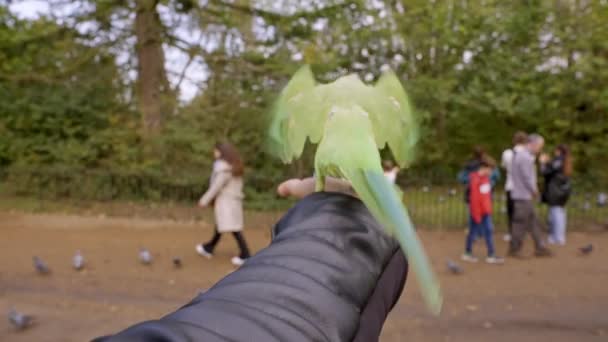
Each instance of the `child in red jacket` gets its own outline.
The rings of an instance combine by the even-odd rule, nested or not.
[[[493,241],[493,228],[491,216],[492,214],[492,188],[490,178],[493,170],[496,166],[495,162],[490,157],[484,156],[481,161],[479,169],[475,172],[470,173],[469,178],[470,202],[470,211],[472,224],[466,239],[465,253],[462,256],[462,260],[470,262],[477,262],[478,260],[472,253],[472,246],[474,241],[477,236],[484,236],[488,251],[486,262],[492,264],[501,264],[505,260],[496,256]]]

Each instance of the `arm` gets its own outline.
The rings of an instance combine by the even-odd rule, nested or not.
[[[457,176],[458,182],[464,185],[468,185],[469,183],[469,174],[468,170],[464,169],[460,171]]]
[[[270,245],[249,259],[244,265],[215,284],[212,288],[196,297],[188,304],[158,320],[141,323],[117,334],[97,341],[169,341],[173,342],[276,341],[377,341],[388,313],[399,298],[406,280],[408,268],[406,260],[396,241],[389,237],[361,202],[353,197],[333,193],[316,193],[298,202],[274,227],[274,237]]]
[[[559,159],[555,159],[551,161],[546,163],[541,163],[541,172],[544,177],[550,177],[558,173],[562,170],[562,161]]]
[[[309,177],[302,179],[290,179],[280,184],[277,189],[277,193],[282,197],[294,197],[298,199],[301,199],[314,192],[315,186],[315,177]],[[330,192],[339,192],[351,195],[354,195],[350,183],[347,181],[331,177],[326,177],[325,191]]]
[[[230,173],[228,171],[224,172],[219,172],[214,178],[207,192],[203,195],[199,201],[199,205],[204,206],[208,206],[219,193],[223,187],[227,184],[231,177]]]
[[[491,187],[494,188],[501,178],[501,174],[499,168],[495,167],[497,168],[494,168],[490,177]]]
[[[501,160],[501,165],[505,170],[509,171],[510,166],[513,156],[513,151],[510,149],[508,149],[503,152]]]

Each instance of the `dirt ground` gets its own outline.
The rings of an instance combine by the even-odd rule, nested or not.
[[[0,322],[0,341],[87,341],[94,337],[114,332],[138,321],[157,318],[183,304],[233,270],[229,261],[236,244],[226,237],[213,260],[199,258],[192,247],[211,233],[211,226],[198,223],[179,223],[174,221],[75,216],[52,214],[27,214],[0,212],[0,312],[6,313],[10,307],[35,315],[38,323],[24,332],[15,332],[4,318]],[[571,233],[567,247],[556,249],[557,257],[548,259],[507,260],[506,265],[466,264],[464,275],[454,276],[445,271],[446,258],[457,259],[461,252],[464,236],[462,232],[422,232],[422,239],[439,273],[445,296],[444,310],[439,318],[431,317],[424,308],[413,277],[409,279],[400,301],[386,322],[381,341],[608,341],[608,248],[608,233]],[[265,247],[270,239],[266,219],[250,218],[246,236],[255,251]],[[53,270],[50,276],[39,276],[34,272],[31,259],[34,254],[42,257]],[[77,249],[81,249],[88,262],[87,270],[78,273],[70,268],[71,257]],[[138,264],[137,255],[140,245],[151,250],[155,259],[150,267]],[[596,246],[594,252],[588,257],[577,256],[577,247],[591,242]],[[184,265],[182,269],[172,269],[171,260],[175,255],[181,257]],[[499,252],[505,252],[505,242],[497,241]],[[485,249],[480,242],[476,249],[481,255]],[[529,240],[526,252],[531,253]]]

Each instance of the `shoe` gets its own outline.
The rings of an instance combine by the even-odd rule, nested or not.
[[[541,248],[541,249],[536,250],[534,255],[537,257],[552,257],[553,255],[553,254],[550,249],[545,248]]]
[[[553,239],[554,238],[550,236],[550,237],[547,238],[547,244],[552,245],[558,244],[557,243],[557,241]]]
[[[505,234],[503,237],[503,241],[508,242],[512,241],[511,240],[511,235],[509,234]]]
[[[244,259],[236,256],[231,259],[231,262],[234,266],[239,267],[243,265],[246,261],[248,259]]]
[[[475,263],[478,262],[478,259],[472,255],[467,253],[466,253],[462,255],[461,258],[463,261]]]
[[[196,252],[200,255],[209,259],[212,257],[212,253],[208,252],[204,247],[202,244],[197,244],[195,247]]]
[[[504,262],[504,258],[493,256],[489,257],[488,257],[485,259],[486,263],[491,264],[503,264]]]

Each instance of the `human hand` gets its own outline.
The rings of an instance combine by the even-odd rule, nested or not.
[[[277,188],[277,194],[281,197],[288,197],[290,194],[290,182],[294,180],[292,179],[291,179],[281,183]]]
[[[545,164],[548,162],[549,162],[550,158],[548,154],[546,153],[542,153],[539,157],[539,159],[540,163]]]
[[[313,192],[314,192],[314,181],[311,177],[303,180],[294,178],[283,182],[277,188],[277,192],[279,196],[284,197],[288,197],[292,196],[298,198],[302,198]]]
[[[197,204],[198,207],[202,208],[206,208],[209,206],[203,202],[202,201],[201,199]]]

